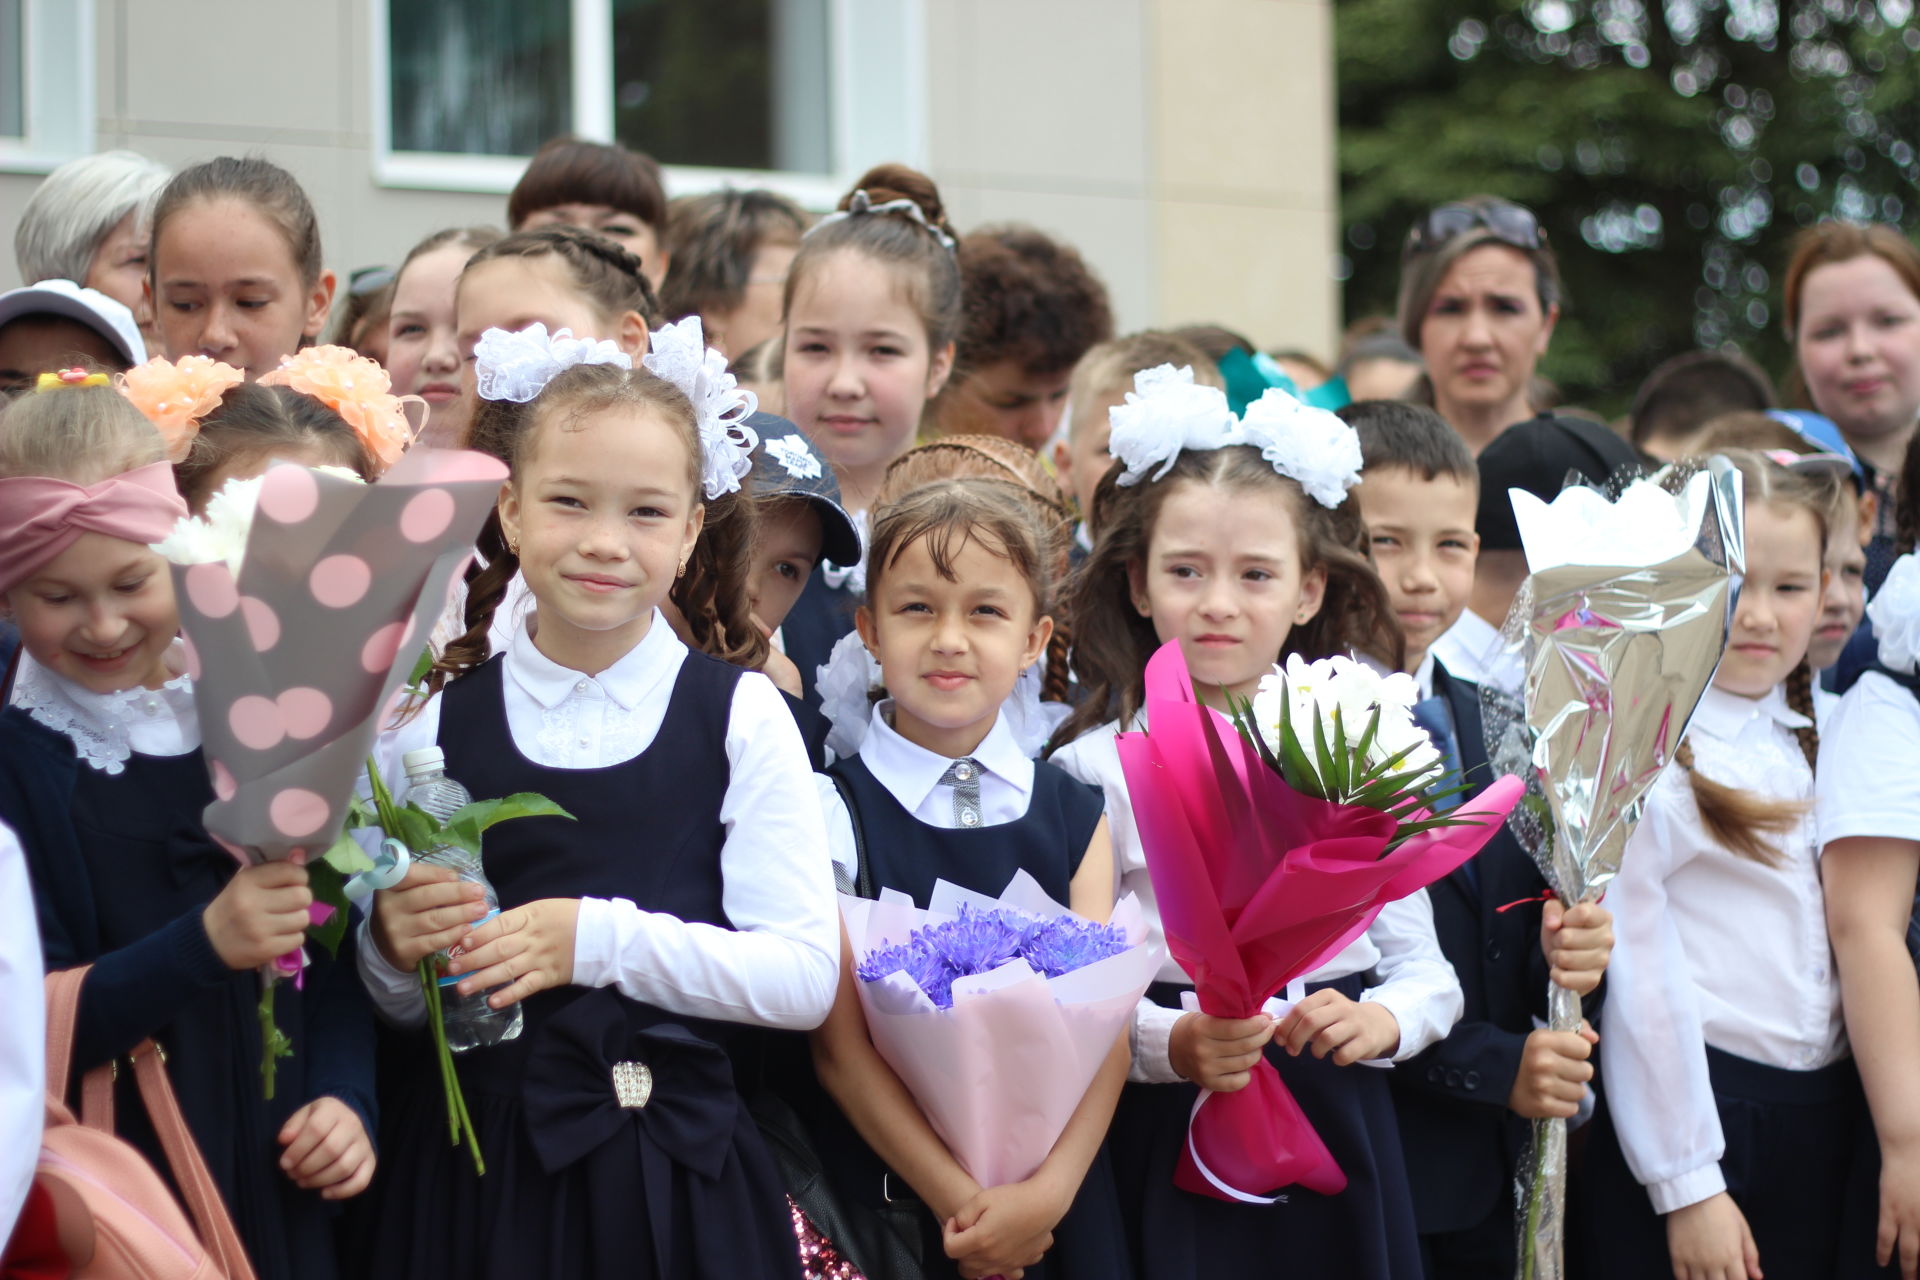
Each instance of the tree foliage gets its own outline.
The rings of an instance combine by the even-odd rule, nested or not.
[[[1393,310],[1402,238],[1413,221],[1433,203],[1486,192],[1519,200],[1540,214],[1561,262],[1571,302],[1541,370],[1575,401],[1614,413],[1624,410],[1641,378],[1660,360],[1689,348],[1736,344],[1780,376],[1791,362],[1780,324],[1780,281],[1790,238],[1799,228],[1830,216],[1911,224],[1920,210],[1920,30],[1908,0],[1399,0],[1335,0],[1347,315],[1354,317]]]

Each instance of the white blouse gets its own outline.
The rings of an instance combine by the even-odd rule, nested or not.
[[[1782,864],[1770,867],[1721,847],[1703,828],[1687,772],[1675,765],[1656,782],[1608,894],[1617,936],[1608,971],[1609,993],[1602,1013],[1607,1097],[1626,1160],[1661,1215],[1700,1201],[1726,1189],[1719,1162],[1726,1149],[1708,1073],[1705,1046],[1773,1067],[1801,1072],[1826,1066],[1847,1055],[1837,978],[1829,945],[1811,812],[1778,843]],[[1779,688],[1757,701],[1709,687],[1688,730],[1698,772],[1712,780],[1770,797],[1811,803],[1814,779],[1792,730],[1808,722],[1789,708]]]
[[[1400,1026],[1400,1041],[1390,1061],[1403,1061],[1440,1040],[1461,1016],[1465,1000],[1456,974],[1438,944],[1429,897],[1424,890],[1384,907],[1371,928],[1320,969],[1303,977],[1305,983],[1322,983],[1370,971],[1380,980],[1360,997],[1389,1009]],[[1052,756],[1050,761],[1072,775],[1103,790],[1112,837],[1119,893],[1134,892],[1143,906],[1153,944],[1166,946],[1150,876],[1117,752],[1117,721],[1087,733]],[[1164,1083],[1180,1080],[1169,1059],[1169,1038],[1182,1012],[1143,999],[1134,1016],[1131,1080]],[[1190,980],[1169,953],[1158,979],[1190,985]],[[1144,727],[1144,716],[1136,719],[1134,728]]]
[[[10,701],[40,723],[66,735],[74,743],[79,760],[93,768],[115,776],[132,753],[163,757],[183,755],[200,747],[201,740],[191,678],[177,675],[158,689],[135,688],[111,693],[93,692],[41,665],[22,648]],[[183,665],[183,648],[177,641],[169,652],[169,667],[176,670]]]
[[[1519,656],[1504,651],[1499,625],[1487,621],[1469,609],[1463,610],[1456,622],[1432,644],[1429,653],[1445,665],[1449,673],[1457,678],[1481,685],[1491,685],[1509,693],[1518,694],[1526,676]]]
[[[5,1009],[9,1034],[0,1040],[0,1234],[10,1234],[34,1176],[39,1151],[46,1092],[45,1067],[44,968],[33,898],[23,852],[13,829],[0,822],[0,1009]]]
[[[1869,671],[1840,699],[1822,729],[1817,787],[1817,829],[1821,846],[1846,837],[1876,837],[1920,841],[1920,769],[1915,769],[1915,754],[1920,748],[1920,698],[1880,672]]]
[[[614,987],[631,998],[680,1014],[802,1031],[820,1025],[832,1005],[839,977],[839,922],[821,809],[798,730],[781,695],[763,675],[745,672],[735,687],[726,736],[730,781],[718,816],[727,833],[722,851],[723,905],[734,930],[642,910],[629,900],[583,898],[575,931],[574,984]],[[657,610],[641,643],[595,677],[558,665],[539,651],[526,627],[516,628],[504,656],[503,699],[513,748],[549,768],[592,769],[623,763],[649,748],[663,723],[686,649]],[[413,1024],[425,1016],[414,973],[396,970],[364,936],[359,952],[362,973],[378,1007],[393,1021]],[[437,742],[441,704],[437,695],[413,718],[382,735],[376,753],[383,777],[396,795],[403,794],[405,752]]]

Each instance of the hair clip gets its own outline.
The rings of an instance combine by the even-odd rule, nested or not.
[[[104,386],[110,384],[106,373],[92,372],[80,367],[70,367],[56,372],[43,373],[38,376],[35,388],[37,392],[76,387]]]
[[[737,379],[728,372],[726,355],[706,345],[699,316],[690,316],[651,333],[648,353],[640,361],[648,371],[683,390],[694,407],[701,446],[703,490],[708,501],[738,490],[751,468],[751,454],[759,435],[744,424],[757,408],[757,395],[738,386]]]
[[[304,349],[282,359],[278,368],[257,379],[260,386],[283,386],[318,399],[346,422],[381,472],[393,465],[413,440],[414,428],[406,413],[407,402],[418,398],[391,395],[391,378],[377,362],[341,345],[321,345]]]
[[[848,209],[835,211],[821,216],[805,234],[809,235],[823,227],[852,217],[868,215],[901,214],[928,232],[949,252],[957,252],[957,243],[952,236],[929,220],[921,206],[911,199],[899,198],[875,205],[865,189],[856,189],[848,199]]]
[[[246,379],[241,369],[203,355],[188,355],[174,362],[158,356],[123,373],[116,381],[117,388],[154,426],[166,442],[169,459],[177,462],[185,457],[198,433],[200,420],[217,407],[228,390]]]
[[[569,328],[561,328],[550,336],[544,323],[537,322],[515,333],[495,327],[484,332],[474,349],[476,386],[481,399],[525,403],[533,401],[553,378],[566,369],[583,364],[610,364],[631,370],[632,358],[612,341],[575,338]]]
[[[1362,455],[1357,433],[1335,414],[1308,406],[1279,388],[1270,388],[1237,419],[1220,389],[1194,384],[1191,367],[1165,364],[1135,374],[1135,390],[1109,412],[1112,430],[1108,451],[1127,468],[1115,483],[1125,486],[1163,478],[1184,450],[1210,450],[1239,445],[1255,446],[1278,474],[1294,480],[1313,499],[1328,508],[1337,507],[1360,476]]]

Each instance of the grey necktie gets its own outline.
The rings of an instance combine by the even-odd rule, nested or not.
[[[970,829],[980,826],[982,818],[980,806],[980,764],[970,756],[953,762],[942,776],[941,783],[953,787],[953,813],[956,826]]]

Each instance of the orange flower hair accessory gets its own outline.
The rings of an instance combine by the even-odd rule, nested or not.
[[[217,406],[227,390],[245,380],[242,370],[203,355],[188,355],[175,362],[158,356],[122,374],[117,381],[118,390],[156,427],[166,442],[169,458],[174,461],[184,458],[198,433],[199,421]]]
[[[261,385],[283,385],[321,401],[346,421],[382,473],[393,464],[412,441],[414,430],[406,412],[407,403],[418,398],[393,396],[389,374],[376,362],[340,345],[312,346],[282,360],[279,368],[257,379]]]

